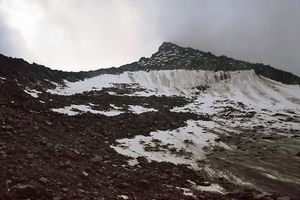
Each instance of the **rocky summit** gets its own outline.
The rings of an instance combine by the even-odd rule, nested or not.
[[[246,62],[190,48],[186,48],[166,42],[159,47],[158,51],[148,58],[143,57],[136,62],[118,67],[84,72],[65,72],[51,69],[35,63],[31,64],[21,59],[0,56],[0,199],[6,200],[23,199],[55,200],[82,199],[142,199],[171,200],[184,199],[203,200],[207,199],[286,200],[300,199],[300,77],[264,64]]]

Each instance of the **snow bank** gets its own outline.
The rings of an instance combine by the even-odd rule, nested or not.
[[[93,110],[90,106],[84,105],[73,105],[69,106],[65,106],[64,108],[55,108],[51,109],[52,111],[65,114],[72,116],[72,115],[76,115],[82,112],[89,112],[97,114],[100,114],[108,116],[114,116],[119,115],[124,112],[122,112],[117,110],[105,111]]]
[[[207,101],[217,98],[228,98],[245,103],[250,105],[269,106],[279,105],[283,107],[299,107],[300,101],[300,87],[297,85],[286,85],[258,75],[253,70],[243,71],[218,71],[218,72],[198,70],[160,70],[158,71],[150,71],[124,72],[118,75],[109,74],[105,74],[81,81],[73,82],[65,81],[66,87],[63,88],[59,87],[53,90],[46,90],[51,93],[62,95],[71,95],[77,93],[81,93],[85,91],[98,90],[105,88],[115,87],[115,84],[126,84],[144,89],[144,90],[127,95],[144,96],[156,95],[196,97],[196,96]]]
[[[135,158],[142,156],[146,158],[150,161],[156,161],[160,162],[164,161],[171,162],[177,164],[189,164],[192,168],[198,169],[197,161],[205,158],[205,152],[202,148],[217,145],[227,149],[230,147],[221,142],[214,142],[217,136],[207,131],[207,123],[204,121],[198,121],[188,120],[186,126],[175,130],[150,132],[150,136],[143,136],[139,135],[134,138],[130,139],[121,139],[116,141],[120,144],[116,146],[110,146],[113,148],[119,153],[125,155]]]

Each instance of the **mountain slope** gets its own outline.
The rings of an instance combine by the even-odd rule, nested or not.
[[[300,96],[299,77],[261,64],[253,64],[188,48],[183,48],[170,43],[163,43],[159,50],[149,58],[142,58],[138,61],[118,68],[102,69],[86,72],[65,72],[54,70],[35,64],[30,64],[21,59],[13,59],[0,55],[0,199],[171,199],[257,199],[262,200],[299,199],[300,175],[299,167],[300,157]]]
[[[119,67],[124,71],[147,70],[187,69],[192,70],[200,70],[223,71],[250,70],[253,69],[257,74],[287,84],[300,84],[300,78],[296,76],[291,73],[276,69],[268,65],[260,64],[255,64],[247,62],[232,59],[225,56],[216,56],[208,52],[202,52],[202,51],[190,48],[184,48],[177,45],[171,43],[165,42],[160,46],[158,51],[149,58],[142,58],[137,62]]]

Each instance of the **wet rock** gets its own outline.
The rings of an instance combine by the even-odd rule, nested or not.
[[[16,196],[19,198],[27,198],[35,196],[37,192],[37,190],[33,185],[27,184],[18,184],[13,187],[15,191]]]

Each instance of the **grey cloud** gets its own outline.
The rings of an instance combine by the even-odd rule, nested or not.
[[[300,59],[299,55],[300,49],[300,42],[299,38],[300,32],[300,15],[299,11],[300,5],[300,1],[283,1],[277,0],[247,1],[239,1],[235,0],[227,1],[204,1],[190,0],[188,4],[183,5],[176,1],[171,5],[169,1],[164,1],[160,6],[160,14],[157,18],[160,32],[164,40],[168,40],[184,46],[190,46],[207,51],[211,51],[219,55],[224,54],[238,59],[247,60],[253,62],[263,62],[294,73],[300,75]]]
[[[10,29],[4,19],[0,13],[0,53],[9,55],[14,56],[18,56],[22,55],[22,49],[24,49],[23,45],[24,45],[21,39],[17,33]]]
[[[299,38],[300,32],[300,1],[296,0],[183,0],[155,0],[151,1],[145,0],[91,0],[87,1],[75,0],[67,0],[63,1],[55,0],[23,0],[30,4],[38,4],[43,12],[43,17],[39,23],[38,31],[32,46],[30,59],[43,64],[66,70],[87,70],[102,67],[117,66],[137,60],[142,56],[149,56],[156,51],[159,45],[164,41],[170,41],[178,44],[212,52],[218,55],[225,55],[239,59],[254,62],[262,62],[300,75],[300,42]],[[26,49],[16,45],[15,37],[8,36],[17,32],[5,29],[5,17],[0,22],[1,32],[10,31],[8,33],[1,35],[1,51],[9,54]]]

